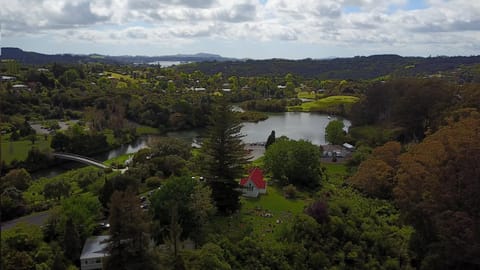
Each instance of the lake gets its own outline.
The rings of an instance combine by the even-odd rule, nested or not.
[[[148,63],[150,65],[160,65],[162,67],[171,67],[171,66],[184,64],[191,63],[187,61],[157,61]]]
[[[307,140],[317,145],[321,145],[326,144],[325,139],[325,129],[329,122],[338,118],[335,117],[330,118],[324,114],[300,112],[285,112],[287,113],[270,114],[267,120],[256,123],[245,123],[241,132],[246,135],[243,140],[247,143],[265,142],[270,134],[272,130],[274,130],[277,138],[281,136],[286,136],[292,139],[298,140],[301,139]],[[351,125],[350,121],[343,119],[346,132]]]
[[[269,114],[269,119],[255,123],[244,123],[240,133],[245,135],[243,141],[250,144],[253,143],[266,142],[267,138],[270,134],[275,129],[276,137],[285,136],[297,140],[302,139],[307,140],[317,145],[321,145],[326,144],[325,139],[325,128],[330,121],[337,119],[336,117],[330,117],[324,114],[301,112],[287,112],[283,113],[279,113]],[[124,145],[103,154],[93,157],[101,162],[121,155],[134,153],[148,145],[148,141],[159,135],[141,136],[132,143]],[[68,162],[60,166],[43,170],[34,174],[34,178],[45,177],[52,177],[67,170],[85,166],[79,163]],[[184,131],[168,132],[166,136],[182,139],[190,143],[201,138],[204,131],[203,129],[195,129]],[[342,119],[345,126],[346,132],[351,124],[348,120]],[[257,157],[263,154],[263,151],[254,151],[253,156]]]
[[[327,115],[318,113],[296,112],[287,112],[283,113],[275,113],[269,114],[269,118],[263,121],[256,123],[244,123],[240,132],[246,136],[242,139],[246,143],[253,143],[266,142],[267,138],[270,134],[272,130],[275,130],[276,137],[285,136],[297,140],[302,139],[307,140],[317,145],[321,145],[326,144],[325,137],[325,129],[329,122],[338,118],[335,117],[330,117]],[[199,138],[202,134],[202,130],[192,130],[188,131],[169,132],[166,136],[180,138],[191,142],[194,138]],[[351,124],[348,120],[342,119],[345,126],[345,131],[347,131]]]

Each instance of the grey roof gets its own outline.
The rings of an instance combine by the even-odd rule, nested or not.
[[[106,249],[108,244],[107,240],[111,237],[107,235],[103,235],[101,236],[97,236],[89,237],[85,242],[80,259],[86,259],[103,257],[107,255],[107,251]]]

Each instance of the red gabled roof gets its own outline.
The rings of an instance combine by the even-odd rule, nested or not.
[[[265,189],[266,185],[266,183],[264,180],[263,173],[261,169],[257,168],[253,168],[250,172],[248,178],[245,178],[241,179],[240,184],[242,186],[244,186],[248,181],[250,179],[258,189]]]

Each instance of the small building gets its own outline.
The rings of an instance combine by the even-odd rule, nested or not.
[[[354,146],[348,143],[344,143],[342,146],[346,149],[350,151],[352,151],[356,148]]]
[[[0,78],[0,81],[15,81],[16,79],[16,77],[10,76],[3,76],[3,74]]]
[[[30,87],[29,89],[28,85],[22,84],[14,84],[13,86],[12,84],[12,89],[17,90],[29,90],[30,92]]]
[[[241,188],[242,186],[243,195],[247,197],[251,197],[256,198],[260,194],[265,194],[267,189],[267,184],[265,180],[264,179],[263,172],[261,169],[257,168],[253,168],[250,172],[248,177],[246,178],[241,179],[240,184]]]
[[[194,91],[206,91],[206,88],[202,87],[196,87],[195,86]]]
[[[351,152],[347,150],[347,149],[340,145],[322,145],[323,151],[323,157],[325,158],[330,157],[334,157],[341,158],[348,157],[351,153]]]
[[[81,266],[81,270],[94,270],[99,269],[99,270],[103,269],[103,262],[106,256],[108,258],[108,253],[107,248],[108,244],[107,242],[111,236],[105,235],[101,236],[97,236],[89,237],[84,244],[80,258]]]

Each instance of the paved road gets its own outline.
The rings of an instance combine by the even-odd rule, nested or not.
[[[16,219],[1,223],[1,231],[9,229],[13,227],[17,224],[22,222],[24,223],[36,225],[40,226],[44,224],[49,216],[50,215],[49,211],[42,211],[44,212],[40,212],[32,214],[28,216],[21,217]]]

